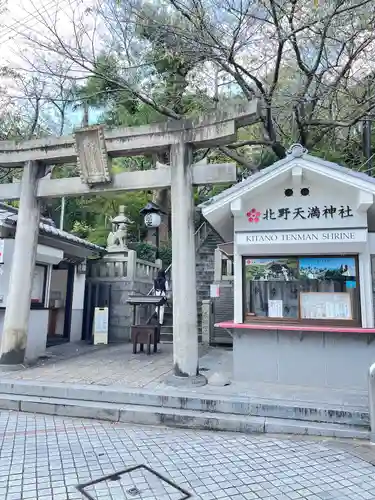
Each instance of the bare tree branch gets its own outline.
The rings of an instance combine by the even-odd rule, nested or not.
[[[231,81],[226,90],[219,91],[206,83],[207,95],[215,93],[217,107],[223,99],[261,99],[264,111],[260,138],[245,138],[225,149],[225,154],[238,155],[235,161],[248,162],[235,149],[248,145],[263,145],[270,148],[281,158],[289,141],[301,140],[304,144],[317,145],[328,133],[347,142],[354,132],[355,125],[374,108],[374,102],[368,99],[368,85],[374,90],[375,73],[372,69],[375,52],[375,14],[372,0],[332,0],[316,11],[303,0],[284,2],[277,0],[194,0],[128,1],[104,0],[97,7],[80,15],[74,11],[70,38],[66,36],[53,16],[48,16],[40,9],[35,10],[45,29],[43,34],[32,33],[24,35],[39,53],[48,53],[71,63],[70,79],[75,82],[93,76],[108,84],[108,92],[127,92],[168,119],[180,119],[183,113],[182,108],[170,100],[168,93],[161,98],[159,90],[165,83],[158,71],[165,61],[179,60],[186,71],[181,75],[176,71],[174,85],[181,76],[184,84],[180,87],[179,100],[192,89],[198,88],[204,78],[202,70],[213,73],[218,68]],[[111,55],[118,66],[116,75],[101,71],[98,60],[102,54]],[[54,76],[58,73],[52,68],[42,68]],[[54,106],[59,110],[59,101],[55,100]],[[139,33],[149,33],[148,39]]]
[[[223,146],[218,149],[227,156],[247,169],[251,172],[255,173],[259,170],[257,166],[251,161],[247,160],[244,156],[239,154],[231,149]]]

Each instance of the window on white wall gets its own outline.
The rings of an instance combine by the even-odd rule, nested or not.
[[[359,289],[357,258],[353,256],[336,256],[322,257],[274,257],[260,258],[244,257],[244,306],[245,321],[260,320],[271,320],[308,323],[312,322],[349,323],[360,324]]]

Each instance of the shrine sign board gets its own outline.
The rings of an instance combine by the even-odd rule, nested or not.
[[[343,219],[354,216],[352,207],[341,205],[337,207],[332,205],[326,205],[322,206],[306,206],[308,207],[298,206],[294,208],[284,207],[274,209],[270,208],[266,208],[263,213],[259,213],[263,220],[275,220],[279,219],[288,220],[294,220],[298,219],[302,220],[311,219],[330,219],[332,220]],[[257,222],[256,219],[252,221],[255,208],[246,213],[249,218],[249,222]]]
[[[74,135],[76,144],[77,156],[77,166],[81,176],[82,181],[90,185],[109,183],[111,180],[111,171],[110,173],[111,162],[107,153],[104,135],[104,126],[94,126],[92,127],[86,127],[76,131]]]
[[[285,244],[306,242],[307,243],[315,243],[334,242],[338,243],[351,242],[358,242],[362,243],[367,241],[367,229],[334,229],[330,230],[318,230],[298,231],[248,232],[240,232],[236,233],[236,243],[240,245],[259,244]]]

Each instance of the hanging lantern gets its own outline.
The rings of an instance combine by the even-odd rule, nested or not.
[[[160,213],[154,212],[149,212],[144,216],[144,220],[146,227],[151,228],[156,228],[160,226],[161,222],[161,217]]]
[[[161,217],[163,213],[162,210],[160,210],[159,206],[152,202],[148,202],[146,206],[140,210],[140,214],[144,216],[144,222],[146,227],[149,228],[157,228],[160,226],[161,222]]]

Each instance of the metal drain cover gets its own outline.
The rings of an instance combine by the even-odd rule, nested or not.
[[[95,480],[75,486],[80,491],[85,498],[91,500],[99,500],[104,497],[113,498],[117,500],[186,500],[192,497],[192,495],[174,483],[169,479],[163,476],[146,465],[138,465]]]

